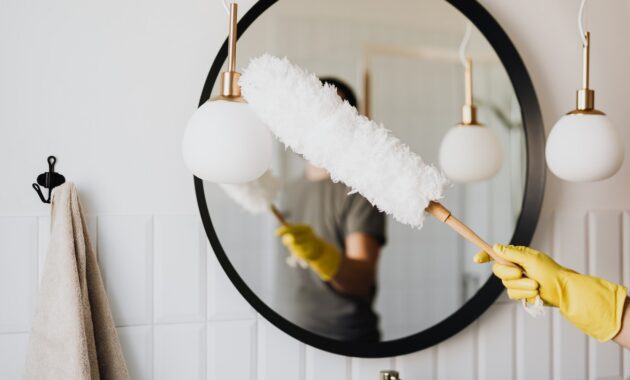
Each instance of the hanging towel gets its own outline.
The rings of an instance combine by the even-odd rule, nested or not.
[[[51,234],[38,297],[38,302],[31,332],[25,372],[25,379],[62,379],[66,380],[81,379],[105,379],[109,380],[128,379],[129,375],[113,320],[94,250],[91,243],[76,188],[73,183],[66,183],[52,190]]]

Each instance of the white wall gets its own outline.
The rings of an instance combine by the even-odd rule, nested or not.
[[[217,0],[103,2],[3,0],[0,4],[0,359],[0,378],[18,378],[26,345],[29,321],[36,295],[37,275],[46,238],[48,207],[40,203],[29,185],[44,168],[45,157],[53,152],[59,159],[59,170],[78,185],[89,212],[107,285],[134,378],[334,379],[355,380],[376,378],[377,370],[394,366],[408,379],[517,379],[630,378],[630,356],[610,344],[600,345],[582,336],[555,314],[532,321],[513,303],[499,302],[474,325],[437,347],[404,357],[374,360],[348,359],[305,347],[258,318],[237,296],[216,265],[200,234],[192,183],[180,160],[179,142],[185,122],[194,108],[209,65],[225,34],[225,17]],[[565,265],[630,284],[630,214],[622,212],[630,209],[630,165],[626,164],[614,179],[595,184],[566,184],[549,177],[544,213],[534,245],[551,252]],[[579,84],[579,48],[575,23],[578,0],[487,0],[481,1],[502,24],[525,59],[539,96],[547,128],[573,105],[574,91]],[[626,1],[602,0],[589,3],[587,24],[593,33],[592,83],[597,91],[597,103],[621,129],[626,146],[630,144],[627,116],[630,51],[626,46],[630,36],[630,4]]]

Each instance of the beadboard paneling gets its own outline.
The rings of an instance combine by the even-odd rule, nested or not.
[[[588,213],[588,260],[589,274],[604,278],[610,281],[618,283],[622,281],[622,235],[622,214],[618,211],[596,211]],[[599,380],[619,378],[623,376],[623,349],[613,342],[609,342],[602,344],[591,338],[589,342],[589,379]]]
[[[391,358],[380,358],[372,359],[356,358],[352,358],[351,363],[351,380],[360,380],[367,379],[371,377],[378,378],[378,375],[381,370],[395,369],[394,366],[394,360]]]
[[[516,353],[515,357],[516,361],[516,380],[528,380],[532,379],[543,380],[548,380],[552,379],[552,316],[551,310],[547,309],[544,315],[537,318],[533,318],[521,310],[518,305],[516,315],[516,338],[515,347]],[[541,217],[540,223],[543,227],[538,229],[535,241],[540,242],[535,248],[541,251],[549,253],[553,252],[553,245],[554,215],[552,214]]]
[[[436,375],[437,380],[466,379],[477,380],[478,364],[478,350],[477,346],[478,320],[452,338],[437,346],[437,361]]]
[[[492,307],[484,314],[484,318],[479,321],[478,352],[478,363],[479,379],[495,380],[503,380],[514,379],[515,373],[515,362],[514,358],[515,352],[515,305],[513,302],[506,304],[497,304]],[[495,350],[494,347],[503,347],[503,350]],[[524,310],[517,310],[522,313]]]
[[[587,375],[588,355],[587,337],[566,321],[562,317],[557,310],[553,310],[553,341],[554,361],[552,365],[555,379],[585,379]],[[564,212],[555,214],[554,222],[553,253],[554,259],[566,266],[582,273],[587,272],[586,243],[587,230],[585,213],[574,213]]]
[[[437,347],[432,347],[421,351],[406,355],[397,357],[396,360],[396,369],[403,373],[406,378],[413,379],[431,379],[435,378],[435,369],[437,361]]]

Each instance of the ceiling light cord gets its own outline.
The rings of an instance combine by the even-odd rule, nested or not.
[[[472,32],[472,24],[471,22],[467,22],[465,32],[459,47],[459,57],[460,61],[465,68],[467,65],[467,61],[466,52],[470,39]]]
[[[578,28],[583,46],[586,46],[587,42],[585,37],[584,22],[584,10],[586,2],[586,0],[582,0],[580,6],[578,14]]]

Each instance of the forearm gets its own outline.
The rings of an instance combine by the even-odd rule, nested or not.
[[[626,298],[626,301],[624,305],[624,311],[622,319],[622,325],[620,330],[613,340],[620,345],[627,349],[630,349],[630,298]]]
[[[337,290],[342,293],[363,298],[368,298],[373,290],[376,275],[375,271],[375,267],[372,263],[360,260],[344,257],[341,263],[339,270],[329,283]]]

